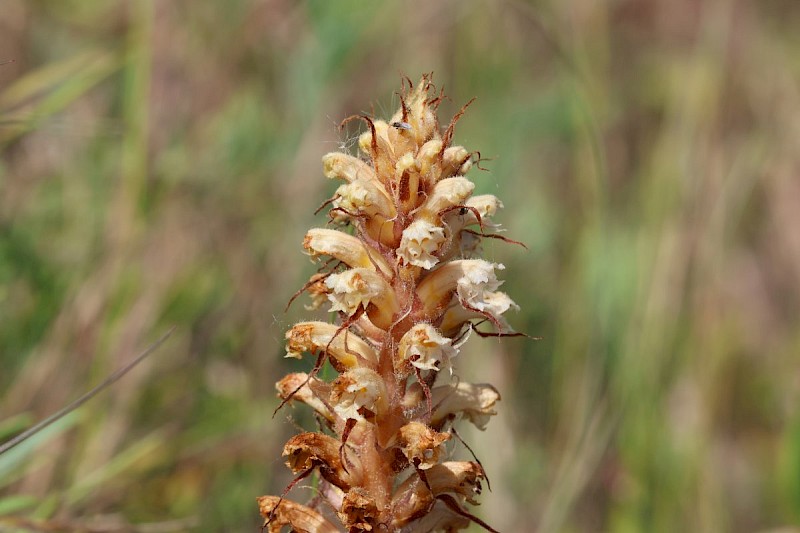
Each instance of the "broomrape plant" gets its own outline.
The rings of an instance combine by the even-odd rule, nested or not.
[[[297,531],[318,533],[374,531],[457,531],[474,522],[490,531],[494,530],[467,510],[467,504],[475,505],[485,474],[479,461],[452,461],[446,444],[459,436],[451,426],[462,417],[484,430],[500,396],[492,385],[466,383],[454,378],[451,362],[477,323],[490,322],[495,333],[478,332],[482,336],[514,336],[502,315],[517,305],[502,291],[495,272],[504,266],[477,258],[482,237],[500,238],[491,219],[503,204],[493,195],[473,196],[474,184],[464,176],[473,164],[474,153],[451,143],[455,125],[466,105],[442,132],[436,113],[444,95],[436,92],[428,75],[414,88],[409,79],[400,94],[401,107],[389,121],[358,116],[369,128],[357,140],[363,159],[339,152],[323,156],[324,176],[344,182],[327,203],[332,223],[353,228],[352,235],[336,229],[316,228],[307,232],[303,245],[313,260],[325,260],[321,269],[306,285],[315,309],[327,302],[340,318],[338,325],[315,321],[297,323],[286,333],[287,357],[300,358],[307,353],[317,357],[311,373],[290,373],[276,384],[282,406],[289,401],[305,402],[318,414],[326,432],[305,432],[290,438],[282,453],[295,477],[284,495],[299,481],[315,472],[320,476],[319,496],[309,507],[274,495],[257,499],[268,532],[275,533],[288,526]],[[326,359],[339,375],[330,383],[317,376]]]

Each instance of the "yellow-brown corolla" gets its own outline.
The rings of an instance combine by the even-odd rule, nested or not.
[[[353,235],[333,229],[311,229],[303,244],[312,259],[331,258],[329,270],[314,276],[307,286],[317,306],[327,300],[341,319],[338,325],[316,322],[300,322],[287,332],[287,357],[316,356],[316,363],[310,374],[293,373],[276,384],[282,402],[301,401],[316,411],[331,434],[301,433],[286,443],[283,455],[298,480],[316,472],[320,477],[320,493],[328,503],[309,507],[272,495],[258,499],[267,530],[273,533],[285,526],[306,532],[363,531],[456,531],[474,522],[493,530],[467,510],[466,504],[475,504],[485,473],[477,461],[449,461],[452,423],[463,417],[483,430],[500,396],[491,385],[465,383],[453,378],[451,362],[476,321],[488,322],[501,334],[510,331],[502,314],[516,305],[499,287],[495,271],[504,267],[476,258],[481,235],[498,227],[489,220],[503,204],[493,195],[472,196],[474,185],[464,176],[473,164],[473,153],[451,143],[456,117],[443,132],[435,114],[443,95],[436,95],[428,75],[414,89],[409,81],[401,96],[401,108],[388,122],[361,116],[369,129],[358,138],[363,159],[340,152],[323,156],[324,176],[343,181],[331,202],[330,221],[353,228]],[[339,375],[329,383],[315,375],[326,359]]]

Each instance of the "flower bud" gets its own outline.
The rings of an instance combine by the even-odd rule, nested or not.
[[[446,149],[443,155],[442,170],[442,177],[445,178],[455,175],[464,175],[469,171],[472,165],[471,158],[471,154],[464,147],[458,146],[454,146]]]
[[[336,209],[334,215],[343,219],[351,220],[355,217],[362,216],[379,219],[383,221],[393,218],[396,212],[389,197],[372,183],[360,179],[351,183],[343,184],[337,189],[333,205]]]
[[[378,179],[385,185],[389,183],[390,179],[394,174],[394,169],[393,162],[396,158],[395,152],[395,148],[389,140],[389,133],[390,127],[387,122],[380,120],[376,120],[372,122],[372,129],[362,134],[359,138],[358,143],[361,150],[372,159],[373,168]]]
[[[330,179],[340,179],[350,183],[357,181],[380,183],[376,176],[372,167],[367,163],[355,157],[345,154],[336,152],[327,154],[322,158],[323,164],[323,172],[325,176]]]
[[[441,171],[440,155],[443,143],[442,139],[431,139],[423,145],[419,150],[416,157],[417,164],[419,168],[420,175],[424,177],[430,185],[435,184],[440,178],[442,170]]]
[[[428,198],[421,207],[419,216],[434,220],[438,220],[442,213],[449,208],[460,205],[469,197],[474,189],[474,183],[463,177],[454,177],[440,180],[434,187]]]
[[[394,146],[402,149],[404,153],[421,145],[433,137],[439,137],[437,117],[429,104],[427,92],[429,88],[428,84],[421,83],[418,87],[405,96],[403,107],[394,114],[390,120],[390,124],[399,124],[405,122],[408,127],[390,129],[389,136]]]
[[[303,245],[313,259],[323,254],[336,258],[352,268],[364,268],[374,270],[379,269],[386,275],[391,275],[392,270],[383,257],[373,249],[366,246],[357,238],[339,231],[328,229],[317,228],[308,230]]]
[[[405,213],[411,211],[417,207],[420,201],[419,194],[419,174],[415,158],[410,151],[398,159],[395,168],[395,180],[400,211]]]

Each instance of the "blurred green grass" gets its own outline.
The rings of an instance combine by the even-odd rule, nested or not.
[[[388,116],[396,104],[400,77],[431,71],[453,100],[441,106],[446,116],[477,95],[456,131],[456,142],[490,157],[490,173],[470,172],[479,192],[497,194],[507,206],[497,219],[530,250],[492,242],[485,245],[489,258],[506,264],[506,289],[523,307],[511,320],[516,329],[544,337],[543,341],[472,339],[459,361],[463,379],[495,383],[504,399],[488,433],[467,433],[493,482],[478,513],[501,531],[506,531],[653,531],[753,531],[800,525],[800,134],[800,8],[788,1],[493,1],[378,3],[347,1],[124,2],[7,0],[0,16],[0,59],[16,59],[0,68],[0,433],[9,436],[57,409],[125,362],[174,323],[178,328],[166,347],[99,399],[25,448],[0,458],[0,528],[31,532],[10,517],[64,524],[67,531],[97,518],[133,524],[188,519],[197,531],[258,530],[255,496],[280,493],[289,479],[279,451],[294,428],[283,413],[274,419],[273,383],[295,363],[282,360],[283,330],[306,313],[298,303],[285,314],[282,307],[313,270],[299,246],[306,228],[325,222],[311,213],[333,190],[321,175],[320,157],[353,139],[335,130],[340,119],[365,110]],[[295,423],[313,428],[311,417],[299,408],[291,412]]]

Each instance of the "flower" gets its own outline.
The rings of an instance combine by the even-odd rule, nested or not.
[[[416,220],[403,231],[401,241],[397,253],[402,260],[409,264],[421,267],[425,269],[430,269],[440,261],[435,255],[445,240],[445,229],[426,220]]]
[[[404,335],[400,341],[398,350],[399,362],[396,366],[396,371],[400,372],[409,365],[421,370],[439,371],[443,367],[450,369],[451,359],[457,355],[457,349],[453,345],[452,339],[445,337],[429,324],[423,323],[414,326]]]
[[[330,401],[335,412],[344,419],[364,420],[366,412],[373,416],[377,414],[383,414],[386,410],[388,400],[385,385],[379,374],[369,368],[356,368],[340,375],[333,383]]]
[[[338,319],[336,324],[314,321],[296,323],[286,334],[286,356],[300,359],[306,352],[317,358],[310,373],[290,373],[276,384],[281,403],[300,402],[315,411],[325,431],[300,433],[286,443],[283,454],[297,481],[314,473],[320,477],[319,498],[309,506],[268,495],[257,500],[268,531],[275,532],[286,526],[299,531],[329,533],[333,531],[456,531],[475,523],[492,532],[492,528],[467,510],[476,503],[485,474],[479,462],[455,459],[449,446],[453,425],[463,418],[484,430],[501,396],[493,386],[452,379],[452,361],[475,322],[489,322],[500,336],[511,332],[504,313],[517,307],[508,295],[498,290],[502,283],[496,276],[505,267],[476,257],[485,231],[500,231],[493,219],[503,203],[493,195],[473,196],[475,186],[465,175],[472,167],[472,152],[452,144],[454,126],[463,109],[443,131],[435,114],[443,95],[435,93],[428,75],[416,87],[403,90],[400,109],[387,121],[357,116],[367,125],[358,142],[363,157],[334,152],[323,156],[323,175],[343,181],[330,201],[330,221],[351,226],[352,234],[335,227],[309,229],[302,244],[311,258],[323,265],[304,287],[311,295],[313,309],[327,300]],[[319,372],[327,360],[338,376],[329,381],[321,379]]]

